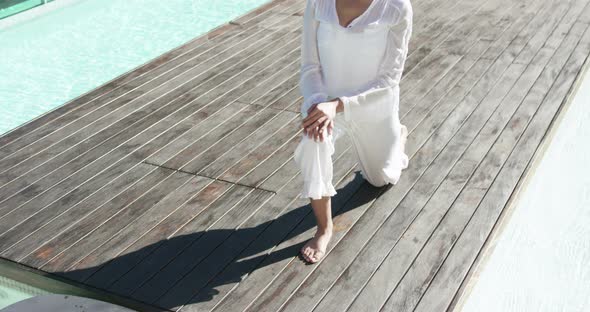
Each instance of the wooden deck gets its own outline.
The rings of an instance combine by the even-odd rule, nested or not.
[[[486,242],[557,115],[562,108],[590,52],[590,0],[414,0],[414,32],[401,88],[400,119],[410,130],[406,150],[411,159],[398,184],[376,189],[362,178],[348,137],[338,139],[334,159],[334,180],[338,193],[332,201],[336,229],[327,255],[320,264],[306,265],[297,256],[298,250],[315,232],[315,221],[308,199],[298,197],[303,181],[291,156],[301,137],[299,108],[302,98],[298,90],[300,46],[304,0],[277,0],[187,43],[30,122],[0,138],[0,256],[4,261],[72,283],[140,311],[416,311],[427,312],[452,310]]]

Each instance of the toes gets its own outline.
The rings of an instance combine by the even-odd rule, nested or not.
[[[314,249],[308,246],[305,246],[303,251],[302,254],[303,258],[308,262],[312,262],[313,255]]]
[[[304,250],[303,254],[304,258],[308,261],[310,260],[310,253],[311,249],[308,247],[307,246]]]
[[[324,252],[320,250],[317,250],[314,254],[312,258],[314,263],[315,262],[316,262],[320,260],[323,256]]]
[[[315,248],[310,247],[310,242],[309,242],[301,248],[300,252],[302,256],[307,262],[312,263],[318,262],[324,255],[325,251],[321,249]]]

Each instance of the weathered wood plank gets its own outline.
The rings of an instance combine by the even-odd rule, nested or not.
[[[241,224],[253,214],[264,208],[267,201],[272,193],[261,190],[254,190],[244,199],[238,205],[239,208],[232,209],[229,214],[221,219],[205,232],[190,233],[174,238],[177,244],[181,244],[180,248],[174,248],[172,255],[165,254],[166,249],[162,249],[160,254],[165,257],[163,263],[159,258],[157,254],[150,256],[151,260],[163,264],[163,267],[152,275],[142,279],[143,284],[138,285],[131,287],[131,292],[128,288],[122,287],[121,289],[128,293],[132,292],[131,296],[140,300],[147,302],[152,302],[159,296],[160,296],[182,278],[182,273],[190,271],[192,267],[208,258],[210,253],[231,235],[238,235],[243,232],[248,232],[248,229],[241,228]],[[240,217],[238,220],[232,217]]]
[[[462,25],[464,21],[468,19],[471,14],[478,12],[480,7],[484,5],[485,1],[459,1],[456,5],[448,8],[447,13],[442,15],[427,28],[423,31],[418,30],[416,34],[412,35],[413,39],[410,40],[408,55],[404,67],[404,76],[407,76],[413,69],[417,65],[427,56],[456,29]]]
[[[129,205],[122,208],[113,205],[106,209],[96,210],[40,246],[31,253],[18,261],[29,265],[41,267],[49,261],[56,263],[64,257],[72,259],[81,259],[112,237],[119,231],[159,202],[183,184],[188,182],[194,176],[187,174],[161,168],[157,171],[163,170],[175,173],[161,180],[152,188],[145,188],[146,193]],[[50,260],[43,260],[43,255]],[[147,183],[142,180],[140,183]]]
[[[8,188],[5,186],[1,190],[4,195],[8,197],[7,193],[14,192],[20,188],[25,188],[28,184],[47,173],[48,168],[53,168],[54,165],[50,165],[41,167],[25,176],[23,176],[10,184]],[[259,78],[256,76],[252,77],[252,73],[258,73],[263,67],[267,63],[264,61],[255,64],[247,70],[241,73],[229,80],[224,81],[220,79],[221,84],[220,87],[226,86],[226,83],[230,82],[239,85],[239,78],[248,81],[254,81],[254,78]],[[177,111],[169,118],[179,118],[185,122],[191,122],[195,123],[198,121],[187,117],[193,115],[199,106],[193,106],[198,105],[205,106],[208,102],[200,102],[198,97],[196,101],[183,107],[183,109]],[[114,147],[118,143],[131,136],[136,133],[130,130],[119,135],[98,147],[100,151],[94,150],[89,151],[85,154],[92,152],[90,156],[102,155],[103,154],[108,153],[110,146]],[[159,126],[161,121],[164,125],[168,120],[160,121],[166,116],[161,113],[167,111],[166,107],[154,116],[155,127]],[[66,168],[71,170],[79,168],[71,164]],[[206,97],[213,92],[209,91],[201,97]],[[134,125],[133,129],[139,128],[139,125]],[[182,124],[177,124],[176,127],[181,127]],[[52,177],[59,176],[55,174],[50,176]],[[276,51],[279,53],[283,51]],[[166,131],[163,129],[159,131]],[[141,135],[139,138],[143,138]],[[214,92],[217,88],[213,90]],[[86,161],[91,161],[91,159]]]
[[[216,98],[207,96],[211,94],[210,91],[201,98],[200,98],[193,102],[198,105],[206,105],[211,108],[220,107],[227,105],[231,105],[237,98],[236,94],[249,87],[254,87],[256,83],[260,83],[259,79],[265,76],[273,71],[275,67],[279,67],[286,62],[290,62],[290,58],[294,56],[292,53],[283,58],[279,59],[277,62],[257,72],[253,77],[242,84],[236,79],[230,79],[223,83],[223,87],[228,86],[235,82],[238,87],[229,92],[225,91],[227,93],[219,92],[223,95]],[[195,159],[181,166],[178,163],[177,166],[181,169],[188,172],[197,172],[210,163],[202,163],[197,159]],[[159,161],[153,157],[148,160],[154,163],[162,162],[163,160]],[[256,69],[261,67],[252,68],[252,72]],[[225,148],[231,148],[231,145]],[[160,158],[165,159],[165,156]],[[243,75],[239,75],[235,77],[242,76]],[[244,74],[249,74],[250,72]]]
[[[447,88],[445,84],[439,84],[434,88],[432,93],[425,94],[422,100],[414,99],[415,103],[411,108],[407,109],[403,102],[401,107],[404,107],[404,112],[400,114],[400,118],[409,130],[416,128],[422,122],[423,118],[428,116],[431,111],[445,99],[440,97],[439,94],[444,94],[452,92],[457,89],[468,87],[464,84],[479,80],[479,76],[468,76],[464,74],[461,75],[460,71],[452,70],[450,78],[454,75],[459,75],[458,81]],[[502,34],[502,36],[490,44],[483,53],[483,56],[479,54],[479,48],[475,48],[469,51],[465,58],[461,61],[469,62],[469,59],[490,59],[485,55],[489,55],[488,51],[493,51],[498,54],[491,60],[495,60],[508,47],[514,50],[521,49],[526,42],[519,44],[514,44],[509,46],[510,42],[505,44],[506,40],[504,39],[507,34],[510,37],[516,36],[516,32],[521,31],[523,26],[520,24],[532,18],[533,14],[527,14],[527,12],[536,12],[540,2],[533,2],[526,6],[527,11],[515,10],[516,15],[520,13],[521,18]],[[477,61],[473,66],[478,66],[482,64],[486,64],[486,62]],[[445,77],[444,83],[450,77]]]
[[[244,97],[240,97],[238,101],[249,103],[256,103],[259,105],[268,106],[276,101],[289,91],[295,87],[298,87],[300,75],[299,76],[300,60],[296,59],[294,62],[283,69],[279,69],[277,74],[271,80],[281,81],[277,86],[276,82],[271,84],[270,79],[253,90]]]
[[[182,204],[204,189],[215,181],[204,177],[194,176],[189,181],[165,196],[164,198],[134,220],[129,220],[125,227],[105,242],[86,255],[84,259],[77,258],[81,253],[62,253],[44,264],[41,268],[47,271],[53,272],[75,280],[83,282],[87,278],[93,274],[110,260],[115,258],[123,251],[140,237],[147,231],[155,226],[166,216],[171,213]],[[86,263],[80,260],[86,260],[89,265],[81,269],[76,270],[75,265],[77,264],[81,266]]]
[[[498,39],[504,44],[502,45],[498,45],[495,49],[487,51],[482,58],[491,59],[496,59],[499,55],[503,54],[503,50],[507,47],[513,50],[511,52],[515,58],[522,50],[521,44],[526,45],[531,38],[535,35],[536,29],[543,24],[544,20],[548,18],[554,8],[553,2],[550,1],[546,2],[539,2],[542,6],[541,10],[528,14],[534,14],[534,18],[528,22],[520,21],[525,24],[522,30],[519,28],[520,24],[514,26],[507,35],[507,37],[502,37]]]
[[[216,286],[216,289],[220,289],[222,296],[206,301],[206,292],[200,292],[190,300],[191,305],[184,308],[190,311],[205,309],[211,309],[219,303],[216,309],[222,311],[231,311],[237,309],[244,309],[252,299],[256,297],[269,281],[284,267],[298,267],[295,262],[299,262],[297,254],[303,243],[313,235],[314,225],[314,218],[312,214],[308,214],[296,228],[292,229],[295,224],[291,224],[291,221],[283,220],[279,223],[275,223],[274,230],[267,232],[246,251],[247,260],[228,267],[225,271],[210,283],[211,287]],[[335,224],[340,231],[333,237],[337,238],[343,234],[344,228],[362,208],[366,208],[379,190],[366,183],[362,183],[361,188],[350,201],[347,200],[346,206],[341,202],[342,196],[350,197],[353,193],[339,188],[340,194],[332,198],[332,203]],[[356,184],[353,190],[358,189],[358,183],[362,182],[357,173],[350,173],[347,179],[349,183],[346,188]],[[235,280],[227,280],[232,276],[242,276],[248,274],[246,279],[237,284]],[[357,183],[349,181],[356,177]],[[304,203],[309,201],[303,199]],[[229,292],[229,297],[225,295]]]
[[[192,252],[188,253],[182,258],[177,258],[154,278],[149,282],[153,289],[144,289],[141,295],[145,298],[152,298],[156,296],[155,291],[162,291],[161,284],[172,285],[188,272],[194,271],[196,275],[204,271],[191,268],[199,263],[195,260],[204,258],[206,251],[220,244],[222,240],[216,237],[216,245],[206,248],[211,243],[205,241],[197,245],[191,246]],[[268,219],[262,223],[251,222],[248,218],[245,225],[241,225],[236,233],[224,233],[223,238],[229,235],[240,235],[239,231],[247,231],[246,224],[256,228],[256,230],[270,226],[270,228],[264,231],[261,237],[257,238],[253,245],[249,249],[242,253],[248,256],[237,256],[240,261],[232,260],[230,267],[236,265],[243,266],[245,258],[249,258],[254,252],[264,254],[263,251],[274,246],[274,244],[269,243],[269,239],[276,240],[278,235],[277,230],[285,231],[290,223],[297,224],[297,215],[310,212],[298,207],[297,212],[292,211],[282,214],[276,219]],[[277,213],[276,209],[286,209],[282,206],[300,207],[289,204],[284,200],[291,200],[297,194],[299,185],[291,182],[288,190],[283,190],[280,195],[276,195],[271,201],[252,217],[260,219],[269,217],[263,215],[268,213],[267,209],[272,208],[271,215]],[[218,283],[222,284],[227,284],[235,282],[236,276],[232,270],[232,275],[227,276]],[[343,173],[348,172],[347,166],[344,164],[334,171],[337,180]],[[209,296],[210,290],[204,290],[200,292],[201,296]],[[195,282],[195,280],[185,278],[184,284]],[[196,293],[196,283],[189,286]],[[227,222],[238,222],[233,218],[229,218]],[[167,296],[173,301],[173,293]],[[228,246],[225,245],[221,248],[226,248],[226,253]],[[343,163],[336,160],[337,164]],[[301,200],[298,202],[304,205]],[[342,181],[340,184],[345,185]],[[242,222],[243,218],[238,221]]]
[[[242,227],[249,229],[231,236],[202,262],[197,264],[190,272],[184,274],[181,280],[153,303],[159,306],[174,309],[179,308],[178,303],[196,302],[191,299],[195,294],[208,295],[209,291],[202,290],[213,277],[227,266],[241,265],[241,262],[234,259],[244,259],[255,253],[272,248],[303,219],[307,219],[307,226],[313,220],[308,199],[299,199],[288,204],[284,202],[286,198],[293,198],[300,192],[300,183],[288,183],[287,189],[283,189],[281,196],[275,196],[263,208],[245,222]],[[334,175],[336,183],[340,189],[340,196],[333,198],[333,210],[343,206],[356,190],[361,181],[351,184],[349,171],[343,172],[347,166],[338,166],[335,170]],[[348,183],[344,184],[339,182],[346,179]],[[247,248],[251,246],[256,248]]]
[[[300,108],[303,101],[303,96],[302,98],[301,92],[298,85],[297,85],[275,101],[275,102],[271,103],[270,107],[277,109],[284,109],[289,110],[295,112],[300,112]]]
[[[167,237],[171,235],[185,222],[192,219],[206,209],[224,193],[234,185],[221,181],[214,181],[196,192],[190,189],[186,196],[178,196],[186,200],[166,215],[156,214],[149,216],[152,218],[158,218],[157,223],[154,227],[147,229],[140,223],[142,234],[132,244],[124,249],[124,256],[120,256],[113,258],[106,264],[102,266],[91,276],[83,282],[99,288],[110,289],[113,283],[118,280],[121,275],[126,273],[165,242]]]
[[[337,140],[333,172],[338,193],[331,201],[336,232],[325,259],[311,267],[299,262],[298,250],[313,234],[316,222],[307,198],[299,198],[303,180],[292,154],[301,137],[299,112],[302,99],[299,86],[300,46],[304,0],[274,1],[143,65],[1,137],[0,152],[0,256],[149,305],[155,310],[211,311],[260,310],[342,311],[389,310],[443,311],[451,308],[460,294],[485,240],[565,97],[590,51],[589,0],[548,1],[419,0],[413,1],[415,30],[402,82],[400,120],[410,130],[406,150],[411,160],[398,185],[377,190],[361,178],[357,156],[348,135]]]
[[[514,62],[522,64],[529,64],[532,60],[536,53],[545,43],[550,34],[551,34],[562,19],[574,0],[564,1],[553,7],[553,10],[548,19],[544,19],[544,21],[536,31],[535,35],[527,42],[527,44],[517,57]]]
[[[287,127],[293,127],[298,121],[296,113],[285,111],[281,111],[276,117],[270,120],[244,140],[234,146],[226,153],[205,167],[200,169],[197,173],[201,175],[212,177],[219,177],[230,166],[237,163],[241,158],[255,150],[261,144],[265,142],[271,137],[280,131],[285,132],[294,131]],[[198,167],[191,165],[184,168],[186,170]]]
[[[510,44],[516,37],[523,33],[525,28],[529,27],[530,24],[534,22],[536,16],[542,14],[543,8],[547,8],[547,2],[540,1],[536,1],[531,3],[526,3],[524,10],[518,10],[522,12],[517,20],[504,32],[495,40],[493,45],[485,53],[481,58],[493,60],[497,58]]]
[[[293,197],[291,196],[296,196],[299,191],[300,183],[290,183],[286,189],[284,188],[280,191],[283,195],[274,198],[272,209],[274,210],[279,209],[284,209],[283,205],[284,206],[289,206],[285,200]],[[348,172],[347,166],[343,165],[335,170],[335,177],[337,178],[344,173],[341,172]],[[337,149],[336,154],[340,153],[340,151],[346,146],[341,144],[347,142],[344,140],[339,140],[337,143]],[[162,278],[165,280],[177,275],[168,273],[166,274],[161,274],[160,278]],[[270,234],[271,239],[277,239],[276,233],[267,231],[262,233],[269,233],[262,235],[266,235]],[[296,219],[292,217],[288,219],[296,223]],[[287,181],[283,181],[283,185],[287,185],[288,179]],[[286,227],[282,226],[278,229],[284,230]],[[171,266],[168,268],[175,268],[178,266]],[[273,219],[269,219],[267,222],[268,224]],[[156,279],[157,283],[162,282]],[[255,223],[250,222],[253,226]],[[275,215],[278,211],[274,211]],[[190,263],[194,263],[191,260]],[[342,184],[345,185],[345,183]],[[260,218],[260,216],[257,217]]]
[[[431,311],[432,308],[448,306],[455,292],[463,280],[485,240],[489,235],[492,228],[514,188],[545,135],[559,109],[563,106],[564,99],[571,88],[574,79],[579,72],[580,68],[590,51],[590,32],[587,27],[584,36],[568,60],[558,77],[554,79],[556,73],[548,70],[543,73],[544,79],[535,87],[535,91],[524,101],[536,103],[540,103],[540,106],[523,105],[523,110],[518,112],[512,120],[510,126],[505,128],[503,135],[513,138],[497,145],[494,153],[511,153],[509,157],[480,203],[456,242],[444,263],[438,271],[430,286],[415,311]],[[513,150],[508,152],[505,148],[508,144],[512,143],[516,135],[518,142]],[[516,133],[526,126],[526,130],[521,136]],[[560,57],[567,57],[567,54],[558,52]],[[491,166],[498,166],[494,162]]]
[[[241,73],[234,77],[228,76],[226,80],[222,82],[224,88],[216,88],[202,95],[194,101],[206,104],[223,104],[229,102],[237,101],[243,94],[250,92],[262,82],[275,74],[278,70],[287,66],[299,57],[300,51],[297,47],[300,39],[301,28],[297,28],[294,32],[297,36],[287,44],[276,51],[273,56],[265,61],[253,64],[252,69],[257,69],[259,72],[250,72],[250,70]]]
[[[257,10],[252,11],[247,14],[214,29],[209,32],[190,41],[146,63],[119,76],[99,87],[86,93],[39,117],[0,137],[0,154],[2,158],[30,144],[59,129],[73,121],[89,113],[104,101],[105,96],[114,96],[110,93],[117,92],[121,95],[131,90],[123,87],[129,82],[138,79],[152,78],[195,56],[206,52],[217,44],[225,40],[230,40],[237,34],[253,27],[259,23],[283,12],[287,12],[296,5],[301,5],[299,1],[293,0],[278,0],[271,2]]]
[[[191,100],[222,82],[214,80],[227,70],[240,71],[251,64],[247,61],[249,55],[254,54],[260,57],[272,51],[264,48],[272,45],[272,41],[280,39],[288,41],[294,34],[286,30],[263,33],[262,36],[254,34],[254,44],[246,38],[232,48],[218,54],[206,62],[193,67],[169,80],[161,81],[146,92],[139,90],[128,94],[126,101],[136,103],[132,105],[123,105],[117,101],[118,108],[106,114],[95,122],[79,127],[79,131],[65,138],[45,138],[31,147],[0,161],[0,167],[10,170],[12,179],[16,175],[24,174],[28,168],[32,168],[52,158],[57,150],[60,154],[71,149],[91,148],[113,135],[128,128],[138,120],[151,120],[145,116],[152,116],[152,112],[161,110],[166,104],[179,102],[179,97],[184,101]],[[84,120],[80,119],[80,123]]]
[[[56,216],[52,219],[43,216],[43,212],[35,217],[47,222],[43,225],[22,231],[30,234],[13,245],[10,245],[11,238],[2,244],[6,246],[1,254],[4,257],[12,259],[18,259],[19,262],[24,263],[23,258],[48,240],[52,240],[56,236],[86,217],[98,210],[109,211],[114,214],[119,210],[131,204],[140,197],[143,196],[145,191],[153,187],[166,178],[173,174],[173,170],[154,167],[140,163],[137,168],[133,168],[130,174],[107,183],[103,189],[85,200]],[[138,179],[137,175],[143,173],[148,173]],[[110,194],[116,194],[116,196],[109,198]],[[125,186],[128,182],[133,182],[126,187]],[[94,219],[93,222],[99,222],[99,220]],[[60,240],[61,245],[66,242]],[[18,226],[13,230],[18,231]]]
[[[311,301],[310,295],[318,293],[318,289],[326,289],[320,285],[322,284],[317,285],[306,283],[302,287],[302,288],[306,295],[301,295],[301,297],[296,297],[298,293],[294,293],[295,299],[302,299],[297,301],[300,304],[304,303],[308,303]],[[331,307],[336,311],[345,308],[345,306],[338,306],[334,308],[333,304],[337,304],[343,300],[341,299],[350,297],[345,293],[339,293],[331,297],[333,300],[330,301],[329,304],[321,305],[321,309],[325,309]],[[346,275],[346,277],[342,277],[342,280],[350,281],[347,286],[341,286],[348,291],[348,288],[354,285],[358,284],[359,280],[355,283],[352,279],[358,276],[359,272],[359,268],[355,266],[355,269],[350,269],[349,274]],[[375,259],[375,252],[382,248],[374,248],[372,254],[365,254],[359,255],[357,264],[365,264],[371,260]],[[312,281],[315,282],[323,282],[330,281],[330,278],[325,278],[325,274],[329,274],[326,272],[322,272],[323,274],[318,273],[318,276],[321,275],[323,279],[318,278]],[[374,239],[375,244],[379,244],[376,242],[388,242],[392,239],[387,239],[380,237],[380,239]],[[412,197],[407,202],[415,203],[421,201],[416,198]],[[384,275],[379,275],[379,277],[387,277],[387,279],[391,280],[391,275],[386,274]],[[294,308],[302,308],[301,305],[293,305]],[[391,233],[392,228],[388,226],[388,233]],[[325,267],[333,269],[334,264]],[[415,188],[419,190],[421,189],[416,184]],[[399,217],[391,219],[398,219],[396,220],[404,219]],[[368,300],[361,303],[366,305]],[[369,294],[373,294],[375,292],[368,291]],[[512,85],[509,82],[507,85],[508,86]],[[453,147],[453,149],[449,148],[449,150],[455,150]],[[292,306],[288,306],[286,308],[288,309]],[[431,180],[430,178],[428,179],[425,178],[425,180]],[[471,123],[476,125],[479,123]],[[376,298],[371,298],[372,301]],[[379,263],[377,262],[374,266],[375,266]],[[337,257],[340,259],[342,257]]]
[[[518,107],[544,68],[544,64],[540,62],[541,66],[535,65],[528,66],[522,75],[494,113],[487,121],[473,142],[469,139],[464,140],[465,136],[458,136],[457,143],[450,145],[448,149],[462,151],[467,150],[456,163],[450,174],[443,182],[426,206],[404,234],[373,276],[355,303],[363,303],[367,301],[380,299],[381,303],[393,289],[393,294],[389,301],[395,300],[394,304],[386,307],[387,309],[402,310],[413,310],[427,284],[423,280],[433,277],[433,271],[427,268],[432,262],[443,261],[445,247],[451,238],[447,237],[443,244],[430,247],[431,241],[426,242],[428,248],[420,250],[437,226],[443,215],[450,219],[453,214],[444,215],[453,203],[474,171],[478,166],[490,147],[496,142],[500,129],[506,125],[514,112]],[[425,250],[429,250],[427,259],[415,260],[417,252],[425,253]],[[540,52],[536,55],[544,59],[545,64],[549,60],[544,53]],[[478,169],[487,174],[491,170]],[[488,188],[482,185],[478,189],[483,190]],[[381,298],[376,298],[376,294],[380,294]],[[449,227],[440,225],[441,229]],[[470,144],[469,148],[464,144]],[[470,199],[473,197],[465,196]],[[386,281],[385,276],[389,277]]]
[[[232,133],[218,141],[208,148],[203,147],[200,153],[194,156],[182,166],[177,166],[188,172],[197,172],[221,157],[226,153],[230,153],[233,147],[241,143],[258,130],[264,131],[270,122],[281,119],[278,116],[280,111],[272,109],[263,109],[258,111],[253,117],[237,127]]]
[[[151,245],[144,248],[138,248],[141,243],[151,238],[161,227],[161,222],[178,210],[182,211],[187,202],[198,201],[202,196],[210,200],[211,195],[218,196],[218,191],[227,189],[227,185],[220,182],[202,177],[195,177],[167,196],[165,200],[150,208],[150,213],[146,213],[127,226],[120,232],[93,252],[95,254],[101,250],[106,249],[104,253],[97,254],[95,259],[100,265],[82,270],[60,271],[55,273],[79,280],[87,284],[104,288],[114,279],[118,277],[117,273],[125,272],[130,264],[142,255],[148,254],[155,245]],[[114,275],[104,274],[92,275],[98,271],[111,273]],[[127,252],[128,257],[121,258],[121,252]],[[127,258],[130,262],[119,261]],[[55,265],[50,262],[48,266]],[[110,262],[115,261],[118,265]]]
[[[79,205],[92,205],[91,201],[101,199],[106,195],[112,194],[114,190],[127,187],[133,184],[153,169],[148,166],[141,166],[136,164],[130,167],[118,166],[114,166],[113,170],[93,180],[86,185],[73,188],[68,195],[51,201],[46,204],[29,202],[6,213],[0,220],[0,237],[5,237],[0,244],[0,249],[4,250],[26,233],[35,229],[40,226],[42,221],[59,215],[72,207]],[[125,177],[120,174],[126,170],[128,174]],[[106,200],[111,199],[108,197],[103,199]],[[103,189],[106,185],[107,189]]]
[[[298,126],[300,122],[299,118],[295,118],[288,123],[269,138],[248,154],[243,156],[236,164],[226,169],[221,175],[212,177],[223,179],[227,181],[237,182],[246,174],[250,172],[254,168],[269,157],[279,148],[303,130]]]
[[[578,16],[578,21],[588,24],[590,24],[590,3],[588,3],[583,10],[579,17]]]
[[[404,120],[404,125],[410,129],[414,127],[412,123],[407,121],[412,115],[416,115],[415,111],[419,110],[425,106],[431,108],[435,105],[431,103],[437,103],[438,100],[458,83],[468,69],[476,62],[478,58],[489,46],[490,42],[486,40],[477,40],[465,56],[461,56],[459,60],[451,67],[441,75],[438,76],[434,82],[424,80],[411,92],[400,98],[400,110],[399,114],[400,120]],[[424,115],[423,109],[420,115]]]
[[[22,223],[27,219],[26,227],[33,228],[39,226],[41,222],[49,216],[61,213],[64,210],[84,200],[108,182],[121,176],[125,177],[128,170],[135,167],[139,160],[145,159],[132,154],[116,161],[108,167],[99,166],[95,163],[92,164],[93,169],[89,169],[83,173],[88,174],[88,170],[91,174],[95,170],[101,173],[93,176],[90,180],[81,181],[74,176],[62,181],[57,188],[52,188],[22,205],[15,208],[6,214],[0,221],[0,230],[5,231],[16,222]],[[206,120],[210,122],[219,123],[228,117],[224,114],[216,114],[211,118]],[[228,107],[227,112],[231,113],[239,109],[244,109],[247,105],[240,106],[236,105]],[[27,231],[11,234],[11,239],[16,239],[28,232]],[[148,151],[153,150],[156,146],[145,146],[139,150]],[[46,218],[31,218],[42,212]],[[203,129],[202,135],[207,129]]]
[[[163,166],[171,168],[181,168],[186,171],[185,165],[194,158],[206,152],[207,148],[216,143],[216,141],[223,137],[247,121],[251,117],[262,109],[262,106],[258,105],[248,105],[248,108],[237,114],[238,119],[233,118],[225,123],[216,127],[213,134],[216,136],[213,141],[205,142],[198,140],[194,141],[192,138],[194,137],[190,131],[186,132],[183,136],[170,144],[156,156],[151,157],[149,161],[155,163],[162,163]],[[193,161],[190,165],[192,170],[195,164]],[[220,131],[224,133],[216,134]],[[186,143],[187,139],[188,141],[193,143]],[[232,146],[227,146],[228,150]]]
[[[418,50],[415,48],[427,42],[423,40],[418,40],[429,33],[432,35],[432,31],[440,28],[447,24],[453,24],[464,15],[462,15],[466,10],[461,10],[469,1],[462,0],[456,1],[418,1],[412,3],[415,19],[413,30],[416,41],[415,39],[410,45],[409,51]]]
[[[282,167],[286,163],[291,163],[293,154],[297,146],[301,140],[300,136],[296,135],[279,148],[262,163],[238,180],[238,182],[255,187],[260,187],[260,184],[273,174],[277,170]],[[276,187],[270,190],[277,191]]]
[[[148,162],[161,165],[168,168],[178,169],[193,158],[198,156],[205,152],[214,144],[218,141],[228,136],[229,134],[254,116],[261,108],[251,105],[227,105],[215,114],[230,110],[231,113],[225,116],[222,121],[209,119],[188,130],[147,159]]]
[[[453,156],[458,157],[462,151],[453,144],[457,137],[464,138],[459,133],[466,132],[470,134],[477,133],[487,110],[492,110],[496,103],[507,90],[511,87],[514,80],[504,79],[504,84],[496,87],[481,103],[477,104],[474,112],[470,113],[469,117],[461,126],[458,133],[453,135],[449,142],[444,141],[439,142],[444,148],[400,202],[393,212],[379,228],[366,244],[355,243],[353,239],[347,244],[343,244],[331,260],[321,267],[308,279],[303,283],[283,309],[289,311],[295,309],[309,310],[323,295],[321,289],[329,289],[330,285],[338,278],[341,283],[339,289],[344,287],[354,293],[343,296],[336,306],[332,305],[325,307],[333,311],[343,310],[354,299],[354,295],[363,285],[380,262],[403,233],[405,227],[411,223],[416,214],[428,199],[430,194],[446,176],[446,172],[453,166]],[[389,289],[383,285],[378,285],[384,289],[376,290],[372,288],[362,291],[371,295],[370,300],[358,299],[359,306],[353,305],[353,310],[358,309],[361,305],[371,311],[376,310],[386,298],[376,296]],[[397,276],[379,275],[379,278],[388,276],[388,284],[395,285]],[[337,278],[351,261],[347,259],[354,259],[351,266],[344,271],[343,277]],[[461,107],[457,107],[455,114],[459,114]],[[461,140],[461,143],[468,143],[470,140]],[[474,109],[472,104],[469,109]]]
[[[140,263],[110,286],[108,290],[144,301],[148,301],[158,294],[159,290],[163,288],[163,281],[173,281],[163,268],[173,268],[168,263],[174,260],[174,270],[178,270],[178,265],[190,266],[207,256],[207,248],[198,242],[204,242],[209,246],[215,246],[214,241],[221,241],[235,231],[241,231],[240,224],[259,209],[272,197],[274,193],[258,189],[254,189],[235,184],[231,189],[204,211],[190,221],[190,224],[179,226],[179,230],[172,236],[168,236],[166,241]]]
[[[402,101],[409,95],[411,95],[423,82],[428,83],[432,81],[436,81],[447,72],[443,71],[436,77],[430,77],[429,73],[437,71],[431,67],[438,68],[430,64],[432,58],[440,55],[448,57],[454,56],[463,56],[468,53],[475,43],[481,38],[493,37],[502,32],[503,28],[493,26],[505,18],[504,14],[511,15],[510,9],[514,4],[498,1],[491,1],[478,8],[478,12],[465,21],[462,27],[456,29],[439,44],[437,45],[435,50],[426,56],[402,79],[403,83],[400,86],[400,97]],[[412,109],[416,102],[406,102],[404,106],[400,106],[399,114],[403,116]],[[459,57],[446,68],[447,71],[452,68],[460,58]]]
[[[248,92],[239,97],[238,100],[243,103],[256,103],[263,106],[267,106],[274,100],[287,90],[292,88],[294,86],[292,81],[288,81],[288,78],[292,77],[300,68],[300,52],[296,54],[296,58],[293,58],[291,63],[287,64],[282,68],[277,68],[275,69],[277,73],[264,81]]]
[[[108,153],[108,149],[100,153],[85,154],[86,158],[76,158],[76,165],[71,163],[61,170],[67,172],[75,171],[78,175],[78,180],[74,180],[75,174],[69,177],[64,181],[72,181],[77,184],[84,180],[83,176],[91,176],[97,173],[89,168],[103,169],[115,160],[123,158],[132,153],[139,155],[143,153],[137,151],[137,144],[143,144],[150,142],[149,146],[143,146],[138,150],[145,152],[159,149],[158,144],[164,144],[169,142],[171,137],[177,137],[176,131],[182,133],[200,120],[207,118],[207,114],[202,114],[218,108],[207,105],[205,111],[199,111],[195,112],[190,110],[192,102],[190,98],[177,98],[171,105],[158,109],[159,114],[155,114],[151,116],[151,120],[144,121],[143,124],[151,126],[145,131],[138,136],[135,136],[129,141]],[[38,194],[46,192],[46,188],[51,189],[55,180],[60,181],[60,175],[54,174],[45,177],[43,181],[45,184],[36,185],[34,184],[6,200],[0,204],[0,210],[14,206],[16,202],[21,202],[25,199],[33,198],[39,200]],[[175,107],[184,103],[183,109],[176,110],[175,114],[167,116],[171,118],[181,116],[184,123],[179,125],[178,120],[168,119],[161,120],[168,115],[165,111],[170,110],[174,111]],[[85,165],[87,161],[91,161],[90,165],[84,168],[87,170],[76,171]],[[12,188],[2,187],[0,192],[8,192]],[[125,137],[128,132],[124,132],[119,135]],[[103,153],[107,153],[109,157],[102,157]],[[99,162],[91,162],[98,157]],[[171,129],[167,129],[171,125],[176,126]],[[69,189],[62,185],[62,189]],[[49,194],[56,194],[55,190]],[[202,90],[207,90],[205,85]],[[188,117],[186,112],[191,112]],[[151,125],[156,122],[156,127]],[[144,157],[149,157],[149,153]],[[198,94],[193,96],[197,98]]]
[[[489,49],[491,43],[486,40],[482,40],[475,43],[472,49],[450,70],[435,84],[430,86],[418,87],[421,91],[412,96],[401,99],[400,107],[408,105],[405,103],[412,103],[411,109],[405,109],[406,113],[400,116],[400,120],[403,120],[403,124],[410,130],[414,129],[419,122],[419,118],[425,116],[429,110],[433,109],[445,95],[451,91],[462,79],[466,79],[468,72],[472,71],[474,66],[476,66],[479,58],[485,49]]]
[[[271,285],[265,291],[254,303],[254,310],[262,309],[266,309],[273,310],[279,307],[284,300],[277,298],[279,292],[283,296],[289,296],[291,292],[288,290],[293,288],[301,279],[298,274],[296,278],[291,274],[282,273],[279,277],[280,277],[280,283],[275,279]],[[330,267],[331,272],[338,271],[333,267],[336,265],[340,265],[341,263],[342,259],[341,255],[332,259],[338,259],[340,264],[333,264],[325,267]],[[347,246],[346,251],[354,250],[351,246]],[[268,294],[272,294],[272,300],[266,296]],[[371,217],[370,219],[382,220],[382,218],[377,218]],[[290,277],[285,281],[286,276]],[[364,224],[362,228],[367,228]],[[328,260],[330,257],[328,255]]]

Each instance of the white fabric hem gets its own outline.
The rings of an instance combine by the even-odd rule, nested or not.
[[[329,196],[331,197],[338,193],[331,182],[324,182],[326,183],[318,182],[313,182],[304,182],[303,190],[300,193],[301,198],[321,199],[322,197]]]

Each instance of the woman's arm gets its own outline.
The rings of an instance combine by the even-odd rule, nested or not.
[[[366,85],[355,92],[355,95],[339,97],[343,104],[345,120],[350,121],[353,117],[357,120],[371,120],[378,116],[383,116],[385,112],[391,108],[390,100],[395,87],[399,85],[404,67],[405,60],[407,56],[409,42],[412,32],[412,8],[409,1],[404,1],[407,5],[401,8],[396,8],[397,12],[396,22],[390,26],[387,45],[383,60],[380,66],[378,77]]]
[[[304,119],[307,115],[307,111],[313,104],[326,101],[328,99],[323,80],[317,45],[317,29],[319,22],[315,17],[315,0],[307,0],[303,18],[303,29],[301,45],[301,63],[299,87],[304,99],[300,109]]]

